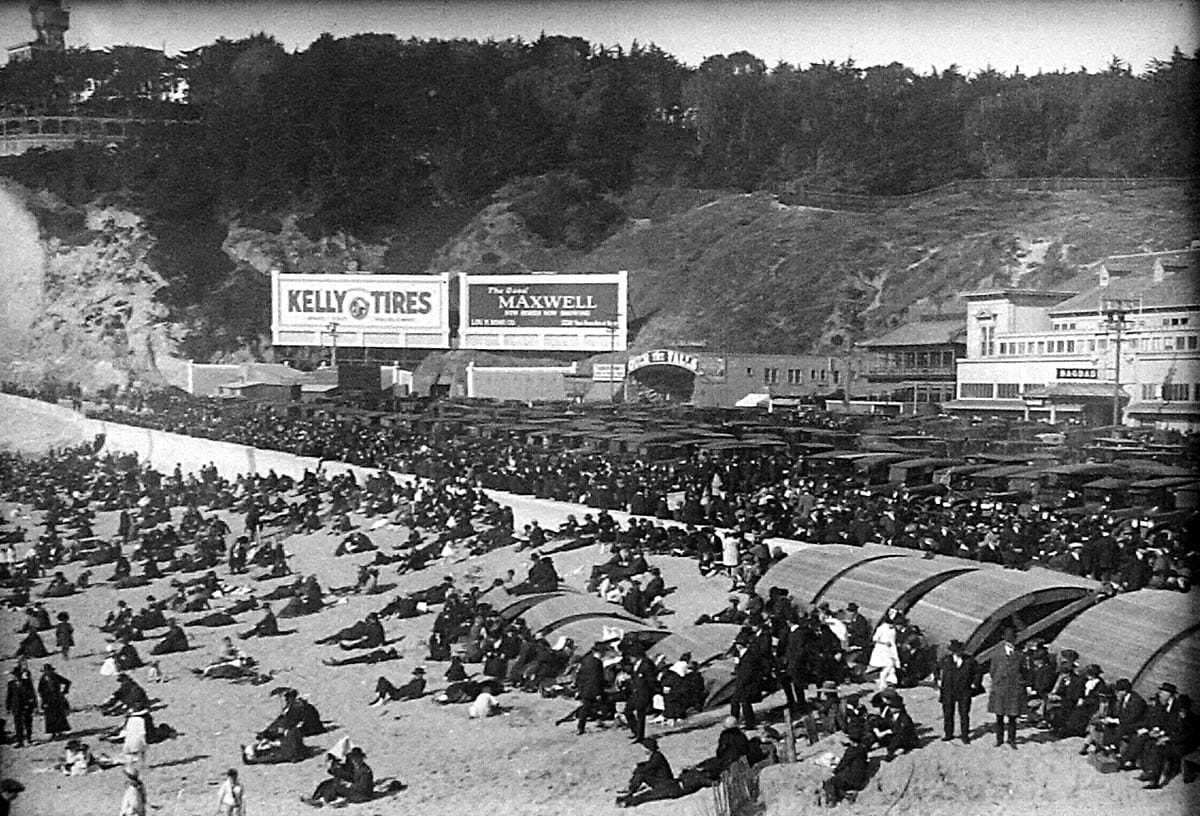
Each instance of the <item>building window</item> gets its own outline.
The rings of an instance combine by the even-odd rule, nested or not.
[[[801,384],[802,380],[800,376],[800,370],[796,369],[787,369],[787,381],[789,385]]]
[[[1046,384],[1042,383],[1024,383],[1024,390],[1026,393],[1034,390],[1044,388]]]
[[[1075,349],[1075,340],[1066,340],[1066,349],[1067,353],[1074,353]]]
[[[994,336],[995,330],[994,326],[981,326],[980,345],[980,356],[994,356],[995,348]]]
[[[1200,344],[1200,338],[1196,335],[1192,334],[1187,337],[1187,348],[1190,350],[1195,350]]]
[[[754,374],[754,369],[751,367],[747,367],[746,370],[746,375],[748,378],[752,378]]]
[[[1065,341],[1061,340],[1057,340],[1055,343],[1055,353],[1064,353],[1065,349]]]
[[[1190,389],[1187,383],[1164,383],[1162,386],[1162,399],[1165,401],[1187,401]]]
[[[1097,345],[1098,351],[1102,352],[1107,351],[1108,342],[1108,338],[1100,338]]]
[[[827,380],[827,371],[822,368],[819,373],[820,380],[824,382]]]
[[[978,398],[991,399],[993,396],[993,383],[960,383],[960,398]]]
[[[1036,344],[1036,355],[1043,355],[1045,352],[1045,341],[1038,341]]]
[[[1193,401],[1200,402],[1200,383],[1196,383],[1193,387]]]
[[[1160,398],[1160,387],[1158,384],[1151,383],[1147,384],[1142,384],[1141,388],[1142,394],[1142,399],[1148,401],[1156,400]]]
[[[1094,352],[1096,349],[1096,342],[1093,338],[1087,341],[1087,352]]]
[[[763,368],[763,383],[769,385],[778,383],[778,368]]]
[[[832,380],[833,384],[839,384],[840,380],[840,370],[834,369],[832,372]]]
[[[1185,349],[1186,345],[1186,338],[1182,336],[1175,337],[1175,349],[1180,350]]]
[[[1020,397],[1020,385],[1016,383],[999,383],[996,387],[996,397],[1002,399],[1015,399]]]

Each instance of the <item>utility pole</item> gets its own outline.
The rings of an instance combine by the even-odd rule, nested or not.
[[[336,370],[337,366],[337,348],[336,341],[339,322],[331,321],[327,327],[327,332],[330,336],[331,340],[331,357],[330,364],[332,369]]]
[[[1122,300],[1105,300],[1102,304],[1106,332],[1114,333],[1114,360],[1113,408],[1112,413],[1114,426],[1122,425],[1121,408],[1121,355],[1124,331],[1129,327],[1126,318],[1130,308],[1130,303]]]

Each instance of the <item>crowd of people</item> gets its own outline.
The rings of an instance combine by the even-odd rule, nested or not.
[[[852,544],[887,543],[1022,567],[1041,562],[1129,589],[1152,585],[1186,590],[1193,552],[1180,527],[1144,530],[1105,516],[1052,511],[1033,514],[976,499],[958,503],[864,489],[851,480],[809,475],[786,453],[688,455],[677,462],[623,461],[601,452],[544,452],[508,441],[449,438],[321,418],[302,419],[241,407],[238,421],[210,402],[173,402],[154,412],[120,416],[146,424],[414,474],[418,480],[307,471],[298,480],[276,474],[160,473],[131,456],[100,455],[98,443],[34,459],[0,454],[0,497],[38,511],[42,534],[0,526],[0,579],[9,605],[28,610],[6,703],[18,747],[32,739],[32,712],[41,707],[50,738],[69,737],[70,681],[45,662],[36,688],[27,663],[51,655],[40,634],[49,630],[64,661],[74,644],[72,621],[30,600],[36,582],[43,598],[70,597],[99,581],[130,590],[169,577],[173,594],[133,609],[123,600],[99,626],[109,640],[103,669],[119,686],[101,709],[123,720],[108,736],[122,746],[117,758],[93,755],[81,740],[68,741],[63,769],[121,764],[128,779],[126,798],[145,810],[146,746],[171,738],[174,729],[153,719],[148,696],[130,673],[144,666],[153,680],[158,664],[141,659],[138,644],[152,657],[191,649],[188,628],[255,623],[237,635],[242,640],[289,636],[278,620],[320,614],[338,595],[383,595],[378,569],[417,572],[445,559],[511,546],[531,553],[527,575],[499,575],[487,586],[458,587],[450,576],[419,591],[395,595],[355,624],[318,639],[340,656],[323,660],[332,670],[400,659],[385,621],[431,614],[427,661],[447,663],[444,689],[431,693],[423,666],[404,682],[379,675],[369,706],[422,700],[467,705],[471,717],[502,712],[501,696],[514,690],[578,702],[563,720],[586,735],[589,723],[623,728],[649,751],[618,800],[624,806],[681,795],[717,781],[736,761],[769,762],[778,750],[768,731],[750,739],[763,714],[754,708],[778,690],[811,741],[839,733],[847,745],[822,792],[826,803],[837,803],[865,785],[868,753],[878,747],[889,758],[921,747],[900,690],[931,678],[940,685],[946,738],[970,739],[969,702],[982,689],[980,667],[953,642],[942,659],[920,630],[893,612],[873,628],[853,603],[841,610],[799,604],[778,586],[763,592],[759,581],[779,555],[766,545],[770,534]],[[655,556],[692,557],[702,574],[727,576],[733,602],[698,621],[738,625],[727,651],[729,712],[714,757],[675,776],[647,725],[674,725],[711,705],[703,673],[711,662],[653,654],[644,640],[619,634],[589,645],[538,636],[510,606],[513,598],[560,589],[553,555],[595,545],[607,552],[588,577],[587,588],[632,617],[652,621],[664,611],[669,590]],[[1017,726],[1044,728],[1059,737],[1084,737],[1083,748],[1141,771],[1147,786],[1159,787],[1184,770],[1195,745],[1190,701],[1168,684],[1136,718],[1128,678],[1107,686],[1098,667],[1078,668],[1076,657],[1006,640],[989,667],[997,746],[1017,747]],[[279,687],[283,710],[240,754],[245,765],[302,762],[314,754],[304,740],[327,731],[316,709],[295,688]],[[318,575],[296,575],[276,532],[326,531],[340,540],[336,555],[372,554],[352,587],[324,588]],[[306,800],[311,804],[363,801],[404,789],[397,780],[378,784],[362,748],[343,740],[326,754],[328,776]],[[596,510],[548,531],[534,522],[517,532],[511,510],[488,497],[486,487],[578,502]],[[218,654],[196,677],[267,684],[271,672],[225,636]],[[394,552],[383,552],[371,541],[370,524],[405,526],[410,538]],[[245,797],[236,770],[221,784],[221,808],[233,815]],[[117,514],[117,535],[106,541],[94,534],[98,512]],[[840,692],[873,676],[874,695]],[[75,561],[86,567],[70,582],[61,568]],[[682,492],[682,504],[668,508],[665,496]],[[634,511],[624,525],[608,511]],[[282,579],[270,592],[258,582]]]

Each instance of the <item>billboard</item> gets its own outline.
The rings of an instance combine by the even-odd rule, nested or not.
[[[627,274],[621,273],[589,274],[460,275],[460,311],[459,346],[474,349],[622,351],[626,348],[627,316]]]
[[[274,345],[403,348],[449,348],[449,276],[406,276],[355,274],[286,274],[272,272],[272,341]]]

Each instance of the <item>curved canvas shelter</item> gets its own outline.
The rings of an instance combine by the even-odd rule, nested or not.
[[[797,603],[811,604],[844,573],[863,563],[883,559],[919,556],[917,551],[885,546],[873,546],[859,547],[840,544],[809,545],[794,552],[771,567],[760,580],[758,584],[760,593],[764,588],[777,586],[789,590],[790,595]]]
[[[918,599],[945,581],[980,568],[980,563],[959,559],[885,558],[864,561],[841,573],[816,600],[823,603],[828,602],[833,610],[844,608],[851,601],[859,603],[859,612],[873,622],[878,622],[890,607],[903,613]]]
[[[624,612],[620,606],[606,602],[594,596],[578,593],[572,593],[560,596],[548,598],[530,607],[521,615],[532,632],[536,635],[541,635],[574,621],[596,618],[609,618],[622,620],[629,624],[645,627],[645,622]]]
[[[703,666],[725,654],[729,649],[741,628],[735,624],[726,624],[715,623],[688,627],[683,630],[675,632],[657,643],[647,654],[652,660],[662,654],[669,663],[677,660],[684,652],[690,652],[693,659]]]
[[[566,590],[542,593],[533,593],[525,595],[512,595],[505,590],[491,589],[480,596],[480,601],[492,603],[498,614],[506,620],[512,620],[522,615],[530,608],[548,599],[560,597],[569,594]]]
[[[1052,644],[1054,650],[1072,649],[1079,653],[1081,666],[1097,662],[1104,670],[1106,679],[1111,682],[1123,677],[1130,679],[1138,692],[1149,698],[1162,682],[1169,681],[1194,695],[1200,690],[1200,626],[1190,594],[1163,590],[1141,590],[1106,599],[1081,613],[1062,630]]]
[[[603,639],[619,639],[630,638],[641,642],[650,649],[653,644],[670,635],[667,630],[655,628],[644,623],[632,623],[624,617],[590,617],[582,619],[570,620],[554,626],[542,633],[552,642],[560,637],[570,638],[575,642],[577,655],[590,648],[592,644]]]
[[[1006,622],[1012,622],[1021,629],[1058,610],[1093,593],[1101,587],[1097,582],[1041,568],[1021,571],[998,568],[981,568],[949,578],[923,595],[908,609],[907,618],[922,629],[932,642],[943,646],[953,639],[962,640],[968,653],[977,654],[997,641]]]

